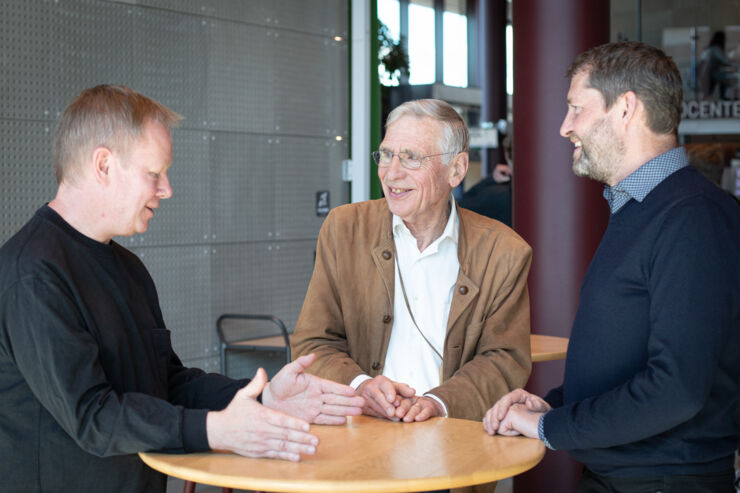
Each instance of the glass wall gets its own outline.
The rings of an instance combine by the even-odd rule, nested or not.
[[[674,59],[682,75],[684,90],[684,98],[679,136],[686,146],[691,162],[709,178],[736,195],[740,195],[740,4],[735,0],[651,0],[653,1],[612,2],[611,28],[612,40],[639,40],[661,48]]]

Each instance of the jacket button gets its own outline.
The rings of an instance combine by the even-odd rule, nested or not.
[[[459,289],[460,294],[464,295],[467,294],[468,290],[469,289],[465,286],[460,286]]]
[[[386,250],[382,252],[382,257],[387,260],[389,260],[392,256],[391,252]]]
[[[381,364],[378,362],[373,362],[372,367],[371,365],[372,370],[378,371],[381,367]]]
[[[390,323],[392,319],[391,315],[388,315],[388,314],[384,316],[382,320],[384,324],[385,323]]]

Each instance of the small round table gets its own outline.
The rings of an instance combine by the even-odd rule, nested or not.
[[[190,481],[218,486],[252,490],[290,492],[405,492],[434,490],[488,483],[519,474],[535,466],[544,456],[545,448],[541,441],[522,437],[488,436],[480,422],[450,418],[435,418],[419,423],[399,423],[363,416],[349,418],[348,423],[342,426],[312,426],[312,431],[321,441],[314,456],[305,456],[297,463],[266,459],[252,459],[228,453],[167,454],[155,453],[139,453],[142,460],[151,467],[163,473]]]
[[[569,339],[564,337],[551,336],[535,334],[530,334],[531,348],[531,354],[532,362],[541,362],[562,359],[566,357]]]

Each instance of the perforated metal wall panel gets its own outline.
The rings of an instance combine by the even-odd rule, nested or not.
[[[329,191],[330,205],[337,205],[337,201],[341,201],[347,185],[341,181],[341,163],[348,152],[346,141],[300,137],[281,136],[275,145],[276,173],[274,196],[276,234],[278,238],[286,240],[316,238],[324,217],[316,216],[316,191]]]
[[[282,28],[328,36],[338,35],[346,38],[348,34],[348,7],[349,3],[345,0],[272,0],[275,6],[274,23]]]
[[[200,129],[204,128],[203,122],[207,119],[207,104],[206,97],[209,88],[207,82],[208,51],[207,38],[207,19],[171,12],[150,9],[134,8],[133,13],[133,28],[132,51],[134,88],[173,109],[185,117],[180,127]]]
[[[276,30],[250,25],[215,19],[209,19],[207,23],[208,39],[208,83],[207,100],[208,118],[204,124],[211,129],[250,132],[273,132],[275,96],[273,88],[275,49],[274,37],[278,34]]]
[[[278,32],[277,47],[281,63],[275,66],[276,117],[275,130],[280,133],[330,137],[338,135],[348,138],[348,106],[327,104],[326,101],[337,98],[345,101],[349,98],[347,78],[348,70],[348,53],[346,41],[335,41],[330,37],[310,35],[288,31]]]
[[[214,198],[211,219],[212,232],[218,242],[266,241],[273,238],[275,227],[275,184],[274,147],[275,137],[264,135],[220,132],[216,132],[212,134],[211,148],[212,162],[211,175],[211,193]],[[289,197],[281,195],[281,200],[288,200]]]
[[[56,189],[56,182],[49,161],[49,150],[51,145],[54,122],[0,119],[0,158],[2,173],[0,180],[0,241],[4,241],[24,225],[41,205],[52,198]]]
[[[51,165],[51,144],[56,121],[69,100],[85,88],[102,83],[125,84],[165,104],[185,117],[180,128],[173,130],[173,163],[168,172],[174,197],[161,203],[147,233],[115,240],[138,254],[156,281],[166,325],[173,331],[173,346],[185,363],[213,371],[219,367],[215,319],[223,312],[274,313],[293,330],[313,268],[315,241],[324,217],[316,215],[316,192],[328,190],[332,207],[348,201],[348,186],[341,181],[341,161],[348,156],[349,97],[348,74],[348,8],[345,0],[306,1],[302,0],[0,0],[0,37],[3,74],[0,83],[0,242],[4,242],[28,220],[35,210],[54,196],[56,185]],[[237,355],[234,370],[250,376],[258,366],[267,366],[272,375],[282,363],[280,357]]]
[[[195,246],[174,246],[132,249],[146,265],[157,287],[162,312],[167,328],[172,331],[173,347],[182,360],[212,357],[217,351],[218,344],[215,329],[215,319],[210,300],[211,292],[211,261],[214,249],[209,245],[197,245]]]

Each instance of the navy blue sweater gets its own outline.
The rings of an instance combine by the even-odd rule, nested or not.
[[[740,208],[728,195],[687,166],[669,176],[640,203],[632,199],[612,217],[585,277],[571,335],[563,385],[545,396],[554,409],[544,416],[543,432],[554,449],[563,449],[598,474],[627,477],[708,473],[732,468],[733,453],[738,444],[738,428],[732,417],[740,401]]]

